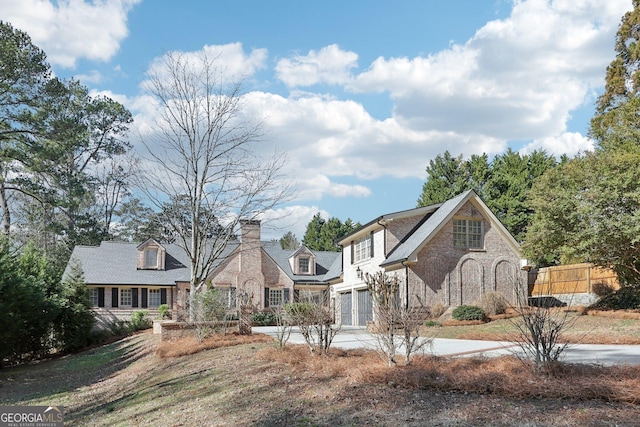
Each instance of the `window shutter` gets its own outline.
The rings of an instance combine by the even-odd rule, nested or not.
[[[284,291],[284,301],[282,301],[286,304],[289,303],[290,294],[290,290],[289,288],[285,288]]]
[[[264,306],[265,308],[269,307],[269,288],[265,288],[264,299]]]
[[[350,244],[351,250],[351,264],[354,264],[355,256],[354,258],[355,252],[354,254],[355,248],[355,241],[351,241],[351,246]]]
[[[162,304],[166,304],[167,302],[167,292],[166,288],[162,288],[160,291],[160,303]]]
[[[300,302],[300,290],[298,289],[294,289],[294,301],[292,302]]]
[[[104,307],[105,305],[105,288],[103,287],[99,287],[98,290],[98,307]]]
[[[374,256],[374,233],[375,232],[371,231],[370,236],[370,257],[373,258]]]
[[[112,307],[117,308],[118,306],[118,288],[112,288]]]
[[[141,307],[143,308],[147,308],[148,306],[148,289],[146,288],[141,288]]]
[[[138,307],[138,288],[133,288],[131,289],[132,295],[132,307]]]

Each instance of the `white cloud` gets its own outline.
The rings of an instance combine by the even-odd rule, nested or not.
[[[301,241],[306,231],[306,227],[316,213],[320,213],[321,217],[328,219],[330,216],[328,212],[320,209],[316,205],[310,206],[296,205],[268,211],[263,214],[260,218],[262,222],[262,240],[280,239],[288,230],[294,233],[298,240]]]
[[[94,84],[102,82],[103,78],[102,74],[98,71],[93,69],[90,73],[86,74],[77,74],[73,77],[78,80],[83,84],[86,85],[90,83]]]
[[[341,198],[350,197],[367,197],[371,195],[371,190],[365,186],[361,185],[351,185],[333,182],[327,175],[316,175],[314,176],[308,176],[298,179],[296,183],[296,188],[297,194],[295,194],[296,199],[301,200],[318,200],[325,196],[329,196]]]
[[[261,117],[268,135],[281,151],[287,152],[290,162],[288,166],[291,176],[299,177],[300,193],[315,201],[324,195],[345,195],[363,197],[369,195],[365,188],[338,186],[332,181],[333,177],[356,177],[362,179],[375,179],[383,176],[402,177],[424,177],[424,171],[429,159],[448,149],[453,153],[480,154],[484,152],[495,155],[506,148],[506,141],[479,135],[467,135],[454,132],[416,131],[404,127],[393,118],[380,121],[370,116],[361,104],[351,101],[341,101],[320,96],[307,96],[300,98],[287,98],[263,92],[253,92],[247,95],[246,102],[248,110]]]
[[[454,45],[446,50],[425,57],[378,59],[348,86],[355,92],[389,92],[395,103],[394,116],[402,126],[416,130],[454,131],[461,134],[490,136],[497,139],[516,140],[548,137],[565,131],[570,112],[583,104],[591,89],[602,85],[604,70],[614,55],[613,42],[620,18],[630,5],[627,0],[603,1],[591,0],[577,3],[569,1],[528,0],[515,2],[511,15],[507,19],[490,21],[463,45]]]
[[[108,61],[119,49],[121,41],[128,35],[127,22],[127,14],[140,0],[107,0],[87,2],[82,0],[62,0],[55,2],[48,0],[1,0],[0,5],[0,13],[5,21],[11,22],[13,26],[28,33],[34,43],[46,52],[50,63],[73,69],[78,59],[83,58],[93,60]]]
[[[178,56],[183,62],[191,64],[191,71],[195,73],[204,72],[205,67],[210,68],[208,72],[213,72],[214,76],[221,78],[225,82],[238,82],[252,75],[258,70],[264,68],[268,53],[267,49],[252,49],[249,54],[245,53],[241,43],[232,43],[224,45],[205,45],[200,51],[182,52],[169,52],[154,59],[145,74],[160,78],[170,78],[166,65],[169,56]],[[143,88],[147,82],[143,82]]]
[[[291,59],[283,59],[278,62],[275,69],[277,77],[289,87],[308,86],[320,83],[337,84],[343,84],[351,80],[350,71],[357,66],[358,55],[356,53],[342,50],[338,45],[334,44],[322,48],[318,51],[312,50],[305,56],[296,56]]]
[[[558,158],[564,154],[572,157],[580,153],[594,150],[594,142],[590,138],[586,137],[579,133],[571,132],[566,132],[557,136],[538,139],[528,144],[519,151],[523,154],[528,154],[536,150],[544,150],[549,154]]]
[[[351,91],[365,93],[388,93],[394,103],[394,116],[380,120],[372,117],[362,104],[328,94],[296,91],[287,97],[271,93],[254,91],[245,95],[246,114],[263,122],[267,140],[255,148],[268,156],[275,145],[290,158],[285,172],[296,179],[297,190],[293,197],[297,203],[320,200],[324,197],[370,197],[371,188],[358,180],[415,177],[423,179],[428,161],[447,150],[456,155],[486,154],[490,156],[504,152],[508,141],[529,141],[522,152],[544,149],[552,155],[573,154],[593,148],[592,142],[580,134],[567,131],[567,122],[572,112],[592,99],[594,91],[602,86],[604,70],[614,55],[613,40],[621,16],[630,6],[626,0],[607,1],[585,0],[579,4],[566,0],[517,0],[509,17],[487,23],[468,41],[427,56],[411,58],[378,58],[362,73],[354,77],[350,74],[357,65],[357,55],[333,45],[279,62],[276,68],[277,76],[291,88],[323,83],[342,84]],[[254,73],[266,65],[266,49],[255,49],[247,53],[239,42],[221,46],[205,46],[202,51],[215,58],[229,75]],[[126,104],[136,115],[136,127],[144,133],[153,132],[152,119],[156,113],[154,102],[147,97],[126,99]],[[201,52],[187,52],[194,57]]]

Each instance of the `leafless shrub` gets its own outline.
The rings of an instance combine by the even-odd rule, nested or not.
[[[560,340],[562,334],[575,324],[577,317],[567,310],[559,310],[546,303],[548,297],[541,296],[531,299],[522,291],[527,288],[514,278],[513,282],[515,287],[516,303],[512,308],[518,313],[517,317],[506,319],[516,330],[512,339],[517,343],[521,352],[517,352],[516,356],[532,360],[534,369],[538,373],[548,372],[551,366],[558,362],[562,354],[570,344]]]
[[[392,366],[397,364],[396,355],[400,350],[404,348],[405,365],[409,365],[413,354],[431,345],[432,340],[420,336],[419,330],[429,316],[429,312],[417,297],[419,305],[405,306],[399,301],[398,294],[400,279],[395,275],[389,275],[383,272],[379,272],[373,275],[367,273],[364,278],[374,303],[374,310],[375,328],[374,335],[377,341],[377,348],[386,360],[388,365]]]
[[[491,315],[497,315],[504,314],[509,306],[508,302],[503,295],[498,292],[486,292],[472,304],[478,306],[483,309],[486,314]]]
[[[274,311],[274,315],[276,320],[276,339],[277,347],[283,351],[290,337],[292,329],[292,319],[288,314],[283,307],[279,307],[278,309]]]
[[[194,315],[192,322],[196,339],[200,342],[209,337],[214,333],[219,332],[226,335],[229,324],[230,316],[226,298],[215,288],[208,288],[203,292],[201,292],[191,298],[191,311]]]
[[[430,317],[434,319],[436,319],[440,317],[447,311],[448,307],[444,304],[440,302],[436,302],[430,306]]]
[[[319,303],[309,299],[305,299],[301,302],[286,304],[285,311],[288,322],[292,325],[297,325],[309,348],[312,353],[317,354],[326,355],[334,338],[341,328],[341,324],[334,324],[333,318],[333,314],[330,307],[327,294],[325,294]]]

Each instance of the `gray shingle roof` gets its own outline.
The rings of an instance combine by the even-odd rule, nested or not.
[[[308,275],[294,274],[288,259],[297,251],[283,250],[278,242],[262,242],[262,247],[265,252],[280,268],[292,280],[297,283],[326,283],[328,279],[327,274],[337,258],[341,257],[341,252],[312,251],[316,259],[316,275]]]
[[[162,244],[166,251],[165,270],[137,270],[137,261],[138,243],[104,241],[98,246],[75,246],[71,258],[79,261],[82,267],[86,283],[92,285],[127,285],[168,286],[173,285],[177,282],[189,282],[190,276],[189,261],[185,252],[180,246],[173,244]],[[326,277],[330,268],[342,254],[337,252],[313,252],[316,258],[316,275],[298,275],[294,274],[289,263],[289,259],[293,252],[289,250],[282,250],[278,242],[262,242],[262,247],[266,254],[296,283],[326,283]],[[218,265],[237,248],[239,242],[230,242],[227,246],[223,255],[216,264]],[[65,277],[70,269],[71,262],[65,271]]]
[[[421,224],[414,232],[409,234],[406,239],[399,243],[390,253],[387,258],[380,266],[386,266],[407,260],[412,254],[419,247],[437,231],[444,222],[446,218],[459,208],[466,200],[475,194],[474,190],[469,190],[453,198],[446,201]]]
[[[82,267],[86,283],[92,285],[153,285],[164,286],[173,285],[177,282],[188,282],[190,278],[189,260],[186,253],[180,246],[173,244],[162,244],[166,251],[165,270],[137,270],[137,254],[139,243],[104,241],[98,246],[75,246],[71,256],[71,260],[77,259]],[[224,253],[228,254],[235,249],[237,243],[231,241]],[[64,276],[68,274],[71,262],[65,271]]]

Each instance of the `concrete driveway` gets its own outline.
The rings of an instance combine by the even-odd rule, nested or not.
[[[640,345],[606,345],[576,344],[568,347],[563,354],[561,360],[572,363],[581,363],[605,365],[634,364],[640,364]],[[484,356],[488,357],[507,354],[512,354],[520,350],[517,344],[509,342],[449,339],[435,338],[430,348],[426,347],[425,353],[441,356]],[[376,349],[376,338],[363,327],[346,326],[335,336],[332,346],[344,349],[354,349],[361,348]],[[298,329],[294,327],[288,343],[295,344],[305,344],[304,339]],[[254,332],[275,336],[278,327],[253,327]]]

